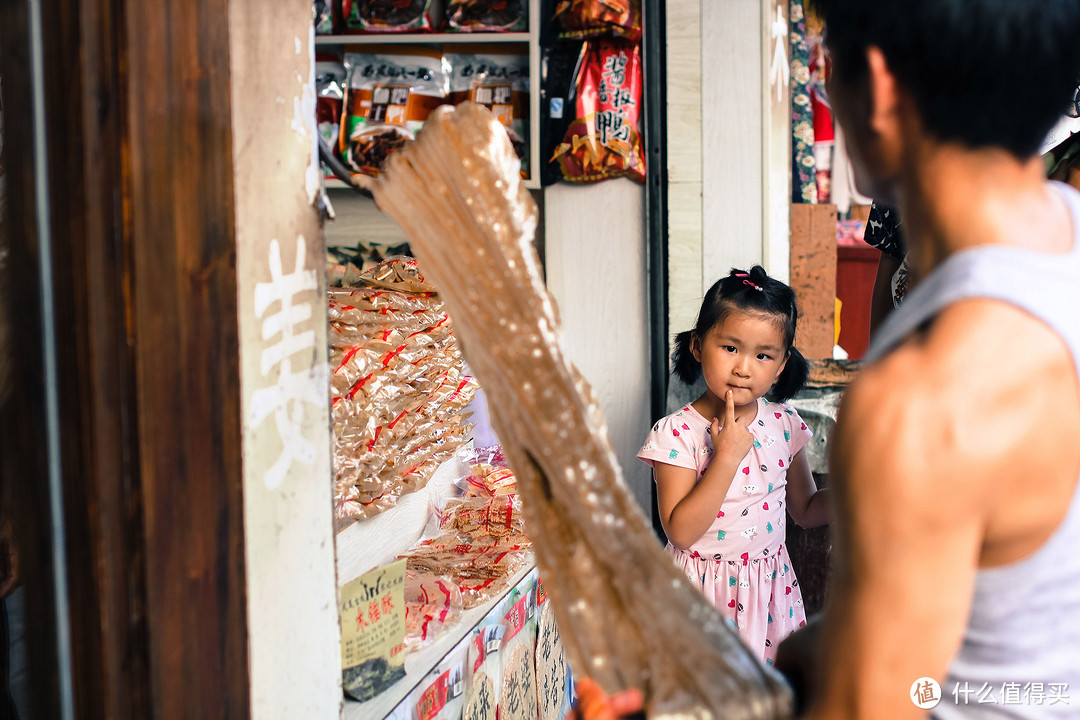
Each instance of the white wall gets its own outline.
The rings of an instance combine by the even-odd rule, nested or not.
[[[622,178],[584,186],[560,184],[547,188],[544,195],[546,264],[548,286],[557,301],[562,322],[564,346],[568,357],[594,389],[606,419],[611,440],[628,486],[648,516],[651,511],[651,475],[648,467],[635,456],[651,424],[648,331],[647,275],[643,186]]]

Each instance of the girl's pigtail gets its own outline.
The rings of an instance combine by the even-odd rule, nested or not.
[[[674,374],[687,385],[692,385],[698,380],[701,370],[700,364],[693,354],[691,347],[693,331],[688,330],[678,333],[675,337],[675,345],[672,356]]]
[[[767,395],[768,399],[773,402],[785,402],[799,392],[806,383],[809,372],[809,363],[797,348],[792,346],[789,351],[789,355],[785,367]]]

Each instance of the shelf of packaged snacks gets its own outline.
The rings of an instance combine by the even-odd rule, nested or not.
[[[514,576],[505,592],[477,607],[464,611],[457,626],[429,646],[406,656],[405,661],[406,676],[370,700],[361,702],[345,699],[341,716],[342,720],[381,720],[389,715],[413,692],[435,667],[439,666],[448,655],[460,650],[459,645],[467,640],[474,629],[499,621],[498,609],[514,589],[535,582],[536,572],[534,564],[530,563]],[[410,717],[410,712],[403,717]]]
[[[316,45],[363,45],[386,44],[451,44],[526,43],[532,39],[531,33],[525,32],[499,33],[492,32],[478,33],[398,33],[351,35],[316,35]]]
[[[528,45],[529,65],[529,105],[528,122],[529,144],[529,178],[523,180],[524,187],[531,190],[541,190],[540,175],[540,104],[541,60],[539,40],[540,14],[540,0],[530,0],[528,6],[530,31],[509,33],[480,32],[472,33],[408,33],[315,35],[316,47],[341,47],[353,45],[425,44],[430,45],[479,44],[499,43]],[[348,188],[344,182],[327,180],[326,188]]]

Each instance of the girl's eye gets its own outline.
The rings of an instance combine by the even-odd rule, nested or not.
[[[723,349],[727,352],[732,353],[736,352],[736,348],[733,346],[722,346],[722,350]]]
[[[763,353],[758,355],[758,359],[764,361],[770,360],[771,358],[772,357],[768,355]]]

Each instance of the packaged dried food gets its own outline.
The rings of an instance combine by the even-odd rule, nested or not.
[[[445,576],[426,574],[406,573],[404,591],[406,618],[405,653],[409,654],[429,645],[440,637],[460,619],[463,608],[460,590],[454,582]]]
[[[552,19],[562,28],[558,36],[562,39],[576,39],[602,37],[619,37],[634,41],[641,38],[641,0],[558,0]]]
[[[367,32],[371,33],[402,32],[424,32],[432,30],[436,25],[432,18],[433,0],[342,0],[342,13],[345,32]]]
[[[511,469],[504,465],[494,465],[486,463],[469,465],[470,474],[459,482],[466,497],[474,497],[489,498],[495,496],[501,496],[512,495],[516,493],[516,479]]]
[[[328,35],[335,33],[334,4],[333,0],[313,0],[314,27],[316,35]]]
[[[591,183],[617,177],[628,177],[642,183],[645,178],[645,163],[640,133],[641,125],[641,97],[642,79],[639,47],[632,43],[614,40],[586,41],[584,61],[580,66],[576,86],[575,118],[570,124],[561,143],[555,149],[552,159],[558,162],[564,180],[576,183]]]
[[[520,52],[480,53],[449,53],[444,56],[450,68],[450,102],[455,105],[465,102],[472,102],[483,105],[490,110],[506,129],[517,154],[522,161],[522,177],[527,177],[528,159],[528,142],[529,68],[528,55],[524,51]]]
[[[415,258],[404,256],[399,256],[388,258],[377,265],[363,272],[361,278],[365,284],[372,287],[409,292],[435,292],[436,288],[427,281]]]
[[[339,136],[339,150],[348,167],[356,174],[377,176],[386,158],[415,136],[432,110],[447,101],[448,78],[441,51],[425,47],[404,47],[382,54],[347,53],[345,59],[348,75],[342,131]]]
[[[527,3],[523,0],[449,0],[446,10],[446,26],[449,31],[466,32],[522,32],[528,29]]]
[[[336,57],[319,53],[316,58],[315,73],[316,99],[316,123],[319,132],[329,148],[334,149],[338,148],[338,135],[341,123],[346,75],[345,65]],[[333,173],[324,165],[324,174],[330,177]]]

